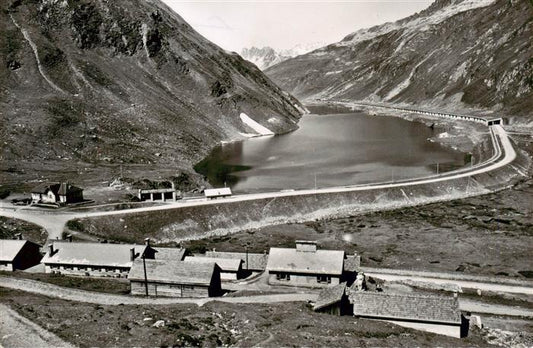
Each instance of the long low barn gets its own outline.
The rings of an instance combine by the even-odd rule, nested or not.
[[[135,259],[140,257],[144,254],[147,259],[154,259],[154,250],[150,247],[146,245],[126,244],[90,243],[83,243],[63,241],[55,241],[49,245],[49,249],[47,253],[41,261],[45,266],[45,272],[70,275],[101,277],[127,277],[131,267]]]
[[[146,268],[146,274],[149,296],[155,296],[178,297],[212,297],[221,295],[220,269],[214,262],[210,263],[196,263],[180,261],[158,260],[145,260]],[[131,285],[131,294],[136,295],[146,295],[146,286],[143,260],[136,260],[132,267],[128,278]]]
[[[461,314],[458,303],[458,299],[452,296],[437,296],[406,294],[396,294],[360,291],[362,292],[353,292],[349,295],[349,299],[353,306],[353,315],[361,318],[381,320],[396,324],[402,326],[435,333],[459,338],[467,335],[468,327],[466,320]]]

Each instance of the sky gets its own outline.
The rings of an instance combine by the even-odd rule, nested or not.
[[[241,52],[242,48],[254,46],[258,47],[269,46],[276,49],[289,49],[299,44],[305,45],[317,43],[328,44],[339,41],[347,35],[357,30],[403,18],[427,8],[434,0],[369,0],[365,1],[357,0],[303,0],[299,1],[233,0],[162,0],[205,37],[228,51]]]

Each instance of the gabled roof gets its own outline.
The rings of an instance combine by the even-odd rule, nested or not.
[[[461,322],[458,300],[452,296],[437,296],[406,294],[392,294],[373,292],[352,292],[349,297],[354,306],[354,315],[378,318],[425,321],[432,322],[457,324]]]
[[[345,296],[346,286],[346,281],[337,285],[325,288],[320,293],[313,308],[316,311],[336,303],[341,301],[344,294]]]
[[[205,196],[209,198],[210,197],[214,197],[231,195],[232,193],[230,188],[225,187],[225,188],[205,189],[204,192]]]
[[[35,193],[44,194],[49,190],[52,190],[52,192],[57,193],[61,185],[59,182],[50,182],[48,183],[43,183],[39,185],[32,189],[31,193]]]
[[[281,248],[271,248],[269,254],[267,269],[271,271],[297,273],[335,275],[341,275],[343,271],[344,255],[344,251],[328,250],[317,250],[313,252],[299,251],[295,249]]]
[[[85,243],[61,241],[53,241],[54,254],[50,255],[49,250],[41,262],[47,264],[87,265],[117,267],[131,267],[132,263],[130,251],[133,247],[136,257],[140,257],[144,252],[147,247],[146,245],[124,244],[98,243]]]
[[[202,285],[209,286],[211,282],[216,266],[215,262],[209,263],[197,263],[180,261],[158,260],[150,260],[146,259],[146,273],[149,281],[177,284],[196,285]],[[144,274],[143,261],[138,258],[133,264],[128,276],[129,280],[145,281]]]
[[[186,252],[186,248],[172,248],[156,247],[154,248],[155,252],[155,259],[162,260],[184,261],[183,260]]]
[[[59,186],[58,194],[64,196],[70,193],[81,191],[83,191],[84,190],[80,188],[72,185],[68,183],[61,183],[60,188]]]
[[[202,263],[216,263],[220,267],[221,271],[226,272],[238,272],[241,268],[242,260],[238,259],[212,258],[208,257],[190,256],[186,256],[184,260],[185,262]]]
[[[360,270],[360,263],[361,259],[360,259],[359,255],[347,255],[346,259],[344,261],[344,270],[348,272],[356,272]]]
[[[2,239],[0,242],[0,261],[12,262],[15,258],[20,252],[26,243],[30,243],[35,244],[35,243],[25,240],[8,240]]]
[[[207,257],[214,258],[218,258],[239,259],[243,261],[242,269],[261,271],[266,269],[268,258],[268,254],[252,253],[230,252],[207,251],[205,255]]]

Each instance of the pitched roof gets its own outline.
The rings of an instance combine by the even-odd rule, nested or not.
[[[342,297],[345,293],[346,289],[346,281],[337,285],[325,288],[320,293],[313,307],[314,310],[316,311],[323,308],[341,301]]]
[[[233,252],[227,252],[207,251],[205,255],[206,257],[215,258],[239,259],[243,261],[242,269],[255,270],[261,271],[266,269],[268,258],[268,254],[253,253]]]
[[[205,189],[204,192],[205,196],[208,197],[215,197],[220,196],[231,195],[232,193],[230,188],[225,187],[225,188]]]
[[[71,193],[79,191],[83,191],[84,190],[80,188],[75,186],[68,183],[61,183],[58,192],[59,195],[66,195],[69,193]]]
[[[98,266],[123,267],[131,267],[132,263],[130,251],[133,247],[136,257],[140,257],[146,249],[146,245],[124,244],[98,243],[85,243],[61,241],[53,241],[54,254],[51,257],[49,250],[41,262],[47,264],[91,265]]]
[[[38,193],[43,194],[47,192],[48,190],[52,190],[55,193],[57,193],[61,184],[58,182],[51,182],[47,183],[43,183],[39,185],[32,189],[31,193]]]
[[[347,255],[346,259],[344,261],[344,270],[348,272],[354,272],[359,271],[360,267],[360,262],[361,260],[359,255]]]
[[[216,265],[214,262],[208,263],[199,263],[179,261],[159,260],[150,260],[146,260],[146,272],[148,280],[151,281],[176,284],[199,285],[209,286],[211,282]],[[136,259],[128,275],[128,279],[144,281],[144,270],[142,260]]]
[[[23,247],[27,243],[34,243],[26,240],[8,240],[2,239],[0,242],[0,261],[5,261],[12,262],[19,253]]]
[[[164,260],[169,260],[182,261],[184,258],[186,252],[186,248],[172,248],[154,247],[155,252],[155,259]]]
[[[201,257],[195,256],[186,256],[184,260],[185,262],[202,263],[216,263],[220,267],[221,271],[226,272],[238,272],[241,268],[242,260],[239,259],[221,258]]]
[[[409,320],[421,320],[431,322],[437,322],[452,323],[456,324],[461,322],[457,299],[452,296],[438,296],[403,294],[392,294],[373,292],[352,292],[349,297],[350,302],[354,304],[354,315]]]
[[[343,270],[344,256],[344,251],[330,250],[318,250],[313,252],[299,251],[295,249],[281,248],[271,248],[269,254],[267,269],[271,271],[316,274],[341,275]]]

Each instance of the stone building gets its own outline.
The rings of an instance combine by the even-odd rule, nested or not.
[[[317,250],[316,242],[308,241],[296,241],[296,249],[282,248],[271,248],[269,254],[268,262],[266,268],[269,274],[268,280],[270,284],[277,285],[285,285],[315,287],[327,287],[331,285],[339,285],[343,276],[343,268],[345,255],[344,251],[330,250]]]

